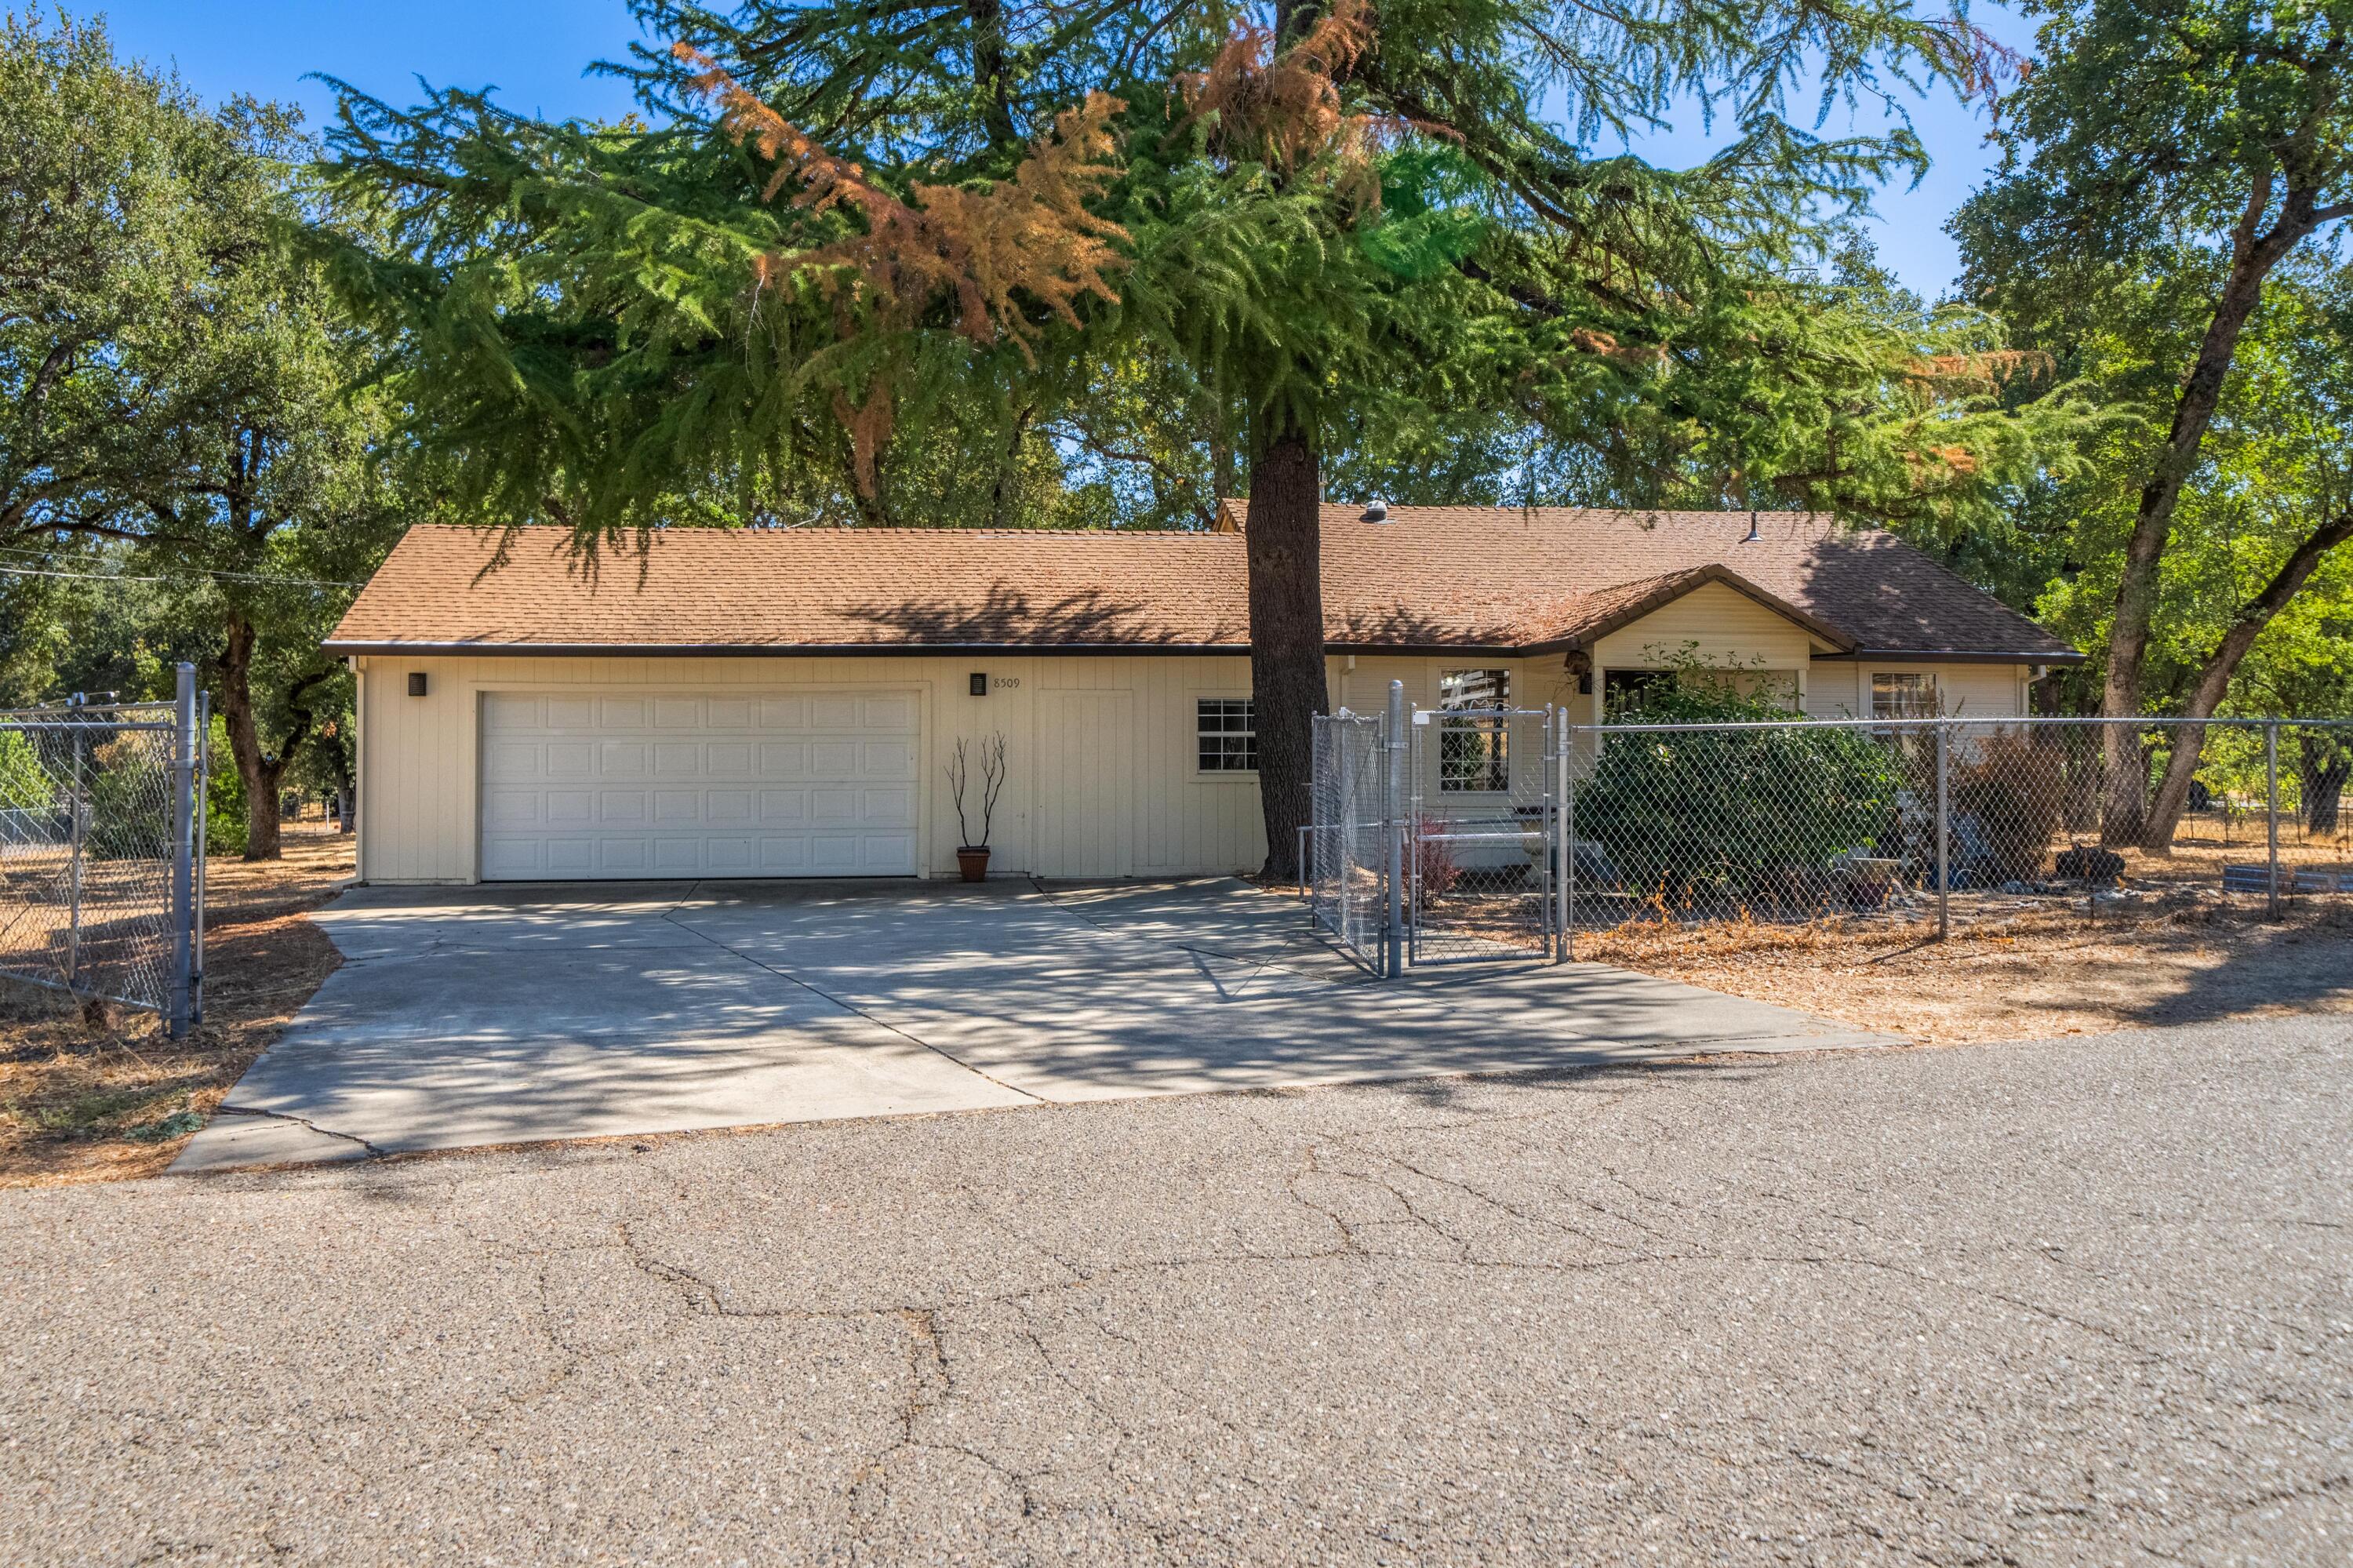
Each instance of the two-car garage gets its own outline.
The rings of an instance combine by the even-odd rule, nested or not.
[[[915,692],[485,692],[480,699],[480,874],[486,879],[914,875],[918,869],[917,791],[919,701]]]

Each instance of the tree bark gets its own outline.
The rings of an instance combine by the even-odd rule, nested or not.
[[[234,758],[246,791],[248,824],[244,859],[249,862],[283,858],[277,794],[288,768],[310,732],[314,715],[301,705],[303,693],[326,676],[318,672],[297,680],[287,694],[291,722],[274,755],[263,747],[251,694],[251,665],[258,640],[258,628],[239,611],[232,609],[227,615],[227,639],[219,662],[220,706]]]
[[[2340,821],[2342,800],[2348,779],[2353,779],[2353,738],[2337,732],[2306,729],[2300,739],[2299,764],[2306,831],[2316,836],[2337,832]]]
[[[2290,600],[2329,551],[2353,536],[2353,512],[2327,522],[2299,544],[2264,588],[2239,609],[2226,633],[2206,661],[2184,711],[2187,717],[2201,720],[2212,716],[2228,693],[2230,683],[2253,642]],[[2202,723],[2178,726],[2171,753],[2155,796],[2131,842],[2151,851],[2166,853],[2188,801],[2206,729]],[[2119,733],[2133,739],[2126,726],[2107,726],[2112,739]],[[2146,777],[2146,768],[2137,769],[2137,777]]]
[[[1254,450],[1245,535],[1250,622],[1252,694],[1261,805],[1269,851],[1262,874],[1275,882],[1296,880],[1299,830],[1311,821],[1313,718],[1328,710],[1321,600],[1320,519],[1320,448],[1314,432],[1276,415]]]
[[[2109,717],[2130,717],[2139,712],[2143,673],[2156,607],[2161,565],[2180,494],[2195,467],[2240,339],[2261,298],[2263,283],[2277,265],[2315,227],[2316,191],[2291,188],[2271,230],[2257,233],[2276,187],[2267,170],[2257,176],[2232,235],[2232,262],[2192,367],[2182,387],[2166,441],[2140,493],[2116,599],[2102,710]],[[2140,843],[2150,838],[2146,768],[2137,764],[2137,737],[2127,726],[2104,726],[2106,789],[2102,824],[2103,842]]]

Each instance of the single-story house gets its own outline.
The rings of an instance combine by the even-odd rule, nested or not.
[[[361,876],[375,884],[494,880],[950,874],[962,834],[944,772],[956,741],[1006,737],[1009,768],[991,832],[995,870],[1067,877],[1219,873],[1256,867],[1265,854],[1256,781],[1241,507],[1229,504],[1215,532],[664,529],[642,561],[624,556],[584,575],[556,529],[525,529],[492,571],[492,535],[420,525],[398,544],[326,643],[358,673]],[[1329,694],[1335,706],[1377,710],[1393,677],[1420,706],[1556,705],[1595,723],[1612,687],[1689,653],[1778,677],[1812,715],[2018,715],[2042,670],[2082,656],[1896,537],[1810,514],[1326,505],[1321,517]],[[1491,774],[1424,781],[1428,789],[1493,789],[1509,780]],[[978,833],[976,785],[965,818]]]

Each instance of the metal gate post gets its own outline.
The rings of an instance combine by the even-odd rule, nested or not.
[[[1356,947],[1351,915],[1355,901],[1353,872],[1356,830],[1349,710],[1343,706],[1334,717],[1338,721],[1334,729],[1340,810],[1336,862],[1338,878],[1335,890],[1337,934],[1343,947],[1353,952]]]
[[[194,895],[193,864],[195,759],[195,710],[194,665],[184,662],[177,666],[177,697],[173,741],[173,816],[171,916],[172,965],[166,1029],[169,1038],[185,1038],[189,1029],[193,972]]]
[[[1949,787],[1949,718],[1938,717],[1935,736],[1936,793],[1935,860],[1938,904],[1938,940],[1947,939],[1950,932],[1949,894],[1950,890],[1949,844],[1950,841]]]
[[[208,692],[198,696],[194,821],[195,826],[193,923],[193,959],[190,988],[192,1022],[202,1023],[204,1017],[206,866],[208,851],[207,830],[210,768],[209,735],[210,706]]]
[[[1556,751],[1558,729],[1566,718],[1566,709],[1546,704],[1544,720],[1544,743],[1540,757],[1541,800],[1539,875],[1546,957],[1550,961],[1558,961],[1558,883],[1554,871],[1555,858],[1558,852],[1556,773],[1548,764]]]
[[[1563,725],[1558,771],[1562,816],[1560,863],[1557,869],[1561,887],[1560,901],[1561,921],[1560,950],[1562,962],[1574,959],[1575,917],[1575,855],[1576,852],[1575,794],[1572,754],[1574,727]]]
[[[2281,912],[2278,816],[2279,796],[2278,764],[2278,725],[2275,719],[2265,724],[2266,807],[2267,827],[2267,918],[2277,918]]]
[[[1400,975],[1403,962],[1403,914],[1401,884],[1403,866],[1401,807],[1405,797],[1405,756],[1407,747],[1404,686],[1401,680],[1391,680],[1383,729],[1384,757],[1384,802],[1385,974],[1391,979]]]

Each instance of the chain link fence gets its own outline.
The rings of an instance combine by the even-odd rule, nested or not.
[[[0,713],[0,973],[40,985],[163,1012],[175,1035],[201,1016],[202,799],[207,759],[190,667],[182,666],[180,701],[174,704],[73,705]]]
[[[1577,936],[1643,925],[1790,925],[1827,921],[1883,928],[1891,938],[1936,938],[1962,927],[2030,928],[2053,914],[2092,919],[2210,904],[2279,914],[2294,901],[2353,895],[2353,720],[1966,718],[1573,725],[1558,711],[1454,707],[1382,721],[1343,715],[1319,725],[1312,843],[1317,919],[1359,953],[1377,948],[1398,925],[1410,961],[1574,955]],[[1405,782],[1366,794],[1364,776],[1399,721],[1412,730]]]
[[[1385,721],[1344,711],[1314,718],[1313,740],[1313,826],[1303,831],[1302,863],[1312,917],[1342,947],[1377,973],[1386,971],[1389,877],[1387,827],[1395,818]]]

